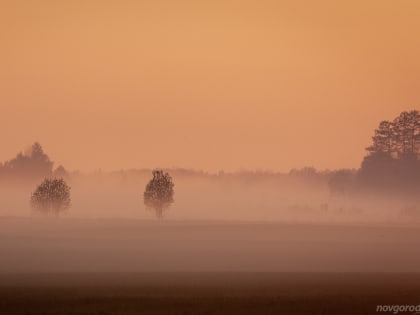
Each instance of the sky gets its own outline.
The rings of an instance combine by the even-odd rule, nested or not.
[[[8,159],[38,140],[53,160],[71,170],[114,170],[132,168],[179,167],[201,169],[211,172],[245,169],[283,171],[311,165],[320,169],[355,168],[359,166],[374,130],[381,120],[392,119],[402,111],[420,108],[420,0],[313,1],[287,0],[232,1],[228,0],[176,1],[163,0],[145,1],[120,1],[0,0],[0,162]]]

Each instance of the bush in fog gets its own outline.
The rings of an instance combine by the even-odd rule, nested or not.
[[[61,212],[70,208],[71,204],[70,188],[67,184],[64,179],[60,178],[56,178],[52,179],[46,179],[37,187],[35,191],[31,196],[30,202],[33,209],[40,212],[49,213],[51,212],[57,215]]]
[[[157,217],[160,218],[163,216],[163,211],[169,207],[174,201],[173,197],[174,195],[174,184],[171,176],[167,173],[165,173],[161,170],[153,170],[153,178],[149,182],[146,187],[144,194],[144,203],[146,208],[155,210]]]

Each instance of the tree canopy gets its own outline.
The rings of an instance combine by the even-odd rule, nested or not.
[[[420,112],[415,110],[403,112],[391,122],[392,121],[382,121],[374,132],[374,136],[372,138],[372,145],[367,148],[368,151],[371,155],[376,154],[384,154],[395,159],[407,158],[418,159],[420,156]]]
[[[70,188],[65,181],[61,178],[54,178],[52,179],[46,179],[37,187],[35,191],[31,196],[30,203],[33,209],[41,212],[48,213],[53,213],[57,215],[61,212],[70,208],[71,204]]]
[[[169,207],[174,201],[174,184],[171,177],[168,173],[164,173],[163,170],[153,170],[153,177],[148,183],[145,190],[144,195],[144,203],[147,208],[155,210],[157,217],[161,218],[163,215],[163,211]]]

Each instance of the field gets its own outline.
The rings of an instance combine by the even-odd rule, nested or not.
[[[139,273],[135,274],[49,274],[1,276],[0,299],[0,314],[19,314],[375,314],[377,304],[419,304],[420,290],[420,274],[309,273]]]
[[[414,226],[368,225],[342,225],[248,222],[165,221],[122,219],[14,218],[0,218],[0,314],[12,315],[17,314],[375,314],[377,305],[420,305],[420,229]]]

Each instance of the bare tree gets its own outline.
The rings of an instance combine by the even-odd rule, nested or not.
[[[169,207],[174,201],[174,184],[171,177],[168,173],[164,173],[163,170],[153,170],[153,177],[146,186],[144,194],[144,203],[147,209],[154,209],[158,218],[163,218],[163,211]]]
[[[70,188],[65,181],[61,178],[54,178],[52,179],[46,179],[37,187],[35,191],[31,196],[30,202],[33,209],[41,212],[48,213],[52,212],[57,215],[61,212],[70,208],[71,204]]]

